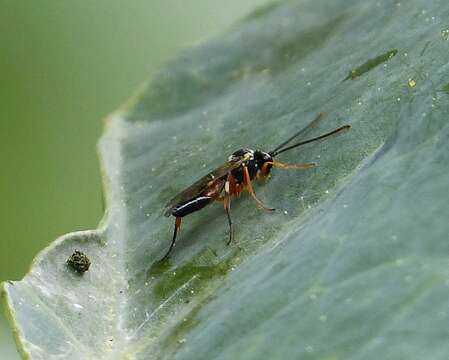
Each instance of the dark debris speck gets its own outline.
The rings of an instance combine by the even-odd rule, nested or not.
[[[89,259],[83,252],[76,250],[75,250],[73,254],[67,259],[67,263],[69,267],[81,274],[87,271],[90,267],[91,263]]]

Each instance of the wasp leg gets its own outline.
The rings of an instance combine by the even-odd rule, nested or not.
[[[175,244],[177,233],[180,227],[182,218],[180,217],[176,217],[174,230],[172,242],[169,249],[162,259],[160,260],[162,261],[166,259],[172,250]]]
[[[264,205],[256,196],[252,186],[250,177],[247,166],[243,166],[244,184],[245,185],[247,190],[256,202],[258,207],[266,211],[271,212],[275,210],[274,208],[271,208]]]
[[[230,204],[230,195],[226,196],[224,202],[224,206],[226,213],[228,221],[229,227],[229,239],[227,243],[227,245],[230,245],[232,243],[233,237],[233,226],[231,217]]]
[[[231,181],[229,181],[233,178],[231,174],[229,174],[227,180],[225,184],[225,194],[223,200],[224,208],[226,212],[227,217],[229,226],[229,239],[226,245],[230,245],[233,239],[233,235],[234,231],[233,230],[233,226],[231,216],[231,211],[230,207],[231,201],[231,192],[230,185]]]
[[[272,162],[265,162],[263,166],[262,173],[266,172],[266,166],[271,165],[275,168],[284,169],[299,169],[299,170],[311,168],[317,166],[316,163],[293,164],[288,164],[280,162],[274,161]]]

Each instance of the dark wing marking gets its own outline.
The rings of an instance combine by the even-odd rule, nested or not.
[[[195,197],[200,195],[209,188],[217,181],[222,181],[224,176],[225,176],[231,171],[239,167],[246,159],[241,158],[236,161],[229,161],[220,166],[201,178],[193,184],[178,194],[167,203],[164,208],[164,215],[168,217],[172,214],[173,209],[178,205],[185,202],[190,200]]]

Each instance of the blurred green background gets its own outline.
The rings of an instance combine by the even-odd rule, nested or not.
[[[119,106],[166,60],[181,50],[220,33],[267,0],[190,0],[140,0],[50,1],[0,0],[0,162],[1,166],[0,187],[0,281],[23,277],[34,256],[51,241],[67,232],[94,228],[102,216],[101,201],[101,182],[95,145],[102,131],[102,119]],[[18,359],[10,331],[5,322],[1,308],[0,327],[0,359]]]

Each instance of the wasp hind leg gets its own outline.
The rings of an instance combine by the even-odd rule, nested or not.
[[[162,261],[167,259],[175,244],[177,234],[181,225],[181,222],[182,218],[180,217],[176,217],[174,230],[173,237],[169,250],[167,252],[161,260]]]
[[[227,180],[225,184],[225,194],[223,198],[223,202],[224,208],[226,213],[229,226],[229,239],[227,243],[228,246],[232,243],[234,231],[233,230],[233,225],[231,215],[231,211],[230,207],[231,201],[231,193],[230,184],[232,179],[232,175],[230,173]]]
[[[226,205],[224,206],[226,213],[227,217],[229,226],[229,239],[227,243],[227,245],[230,245],[232,243],[233,237],[233,227],[230,210],[230,198],[226,198],[224,204]]]

